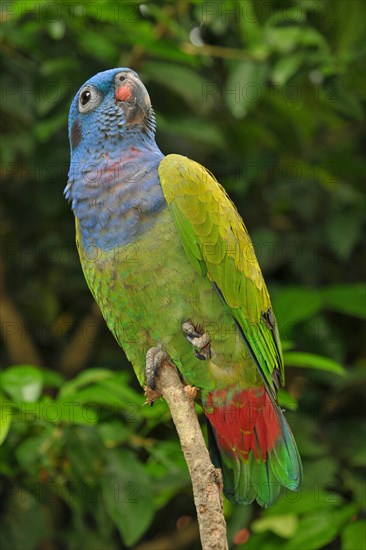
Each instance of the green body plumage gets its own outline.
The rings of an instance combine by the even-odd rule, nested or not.
[[[200,388],[208,417],[210,412],[207,396],[214,391],[214,406],[225,407],[226,400],[238,390],[260,388],[264,383],[274,398],[278,378],[283,380],[283,366],[276,326],[271,326],[264,316],[270,309],[269,296],[247,232],[235,208],[222,189],[209,173],[196,163],[178,155],[169,155],[160,163],[159,174],[168,206],[157,215],[154,226],[133,242],[108,252],[96,248],[90,255],[81,254],[81,260],[86,279],[92,292],[102,311],[108,325],[133,365],[140,383],[144,384],[146,350],[160,344],[178,367],[187,382]],[[249,502],[255,498],[263,505],[268,505],[278,496],[281,484],[294,490],[299,484],[301,469],[295,443],[281,412],[278,410],[283,436],[275,456],[268,455],[269,467],[250,453],[233,468],[232,457],[224,452],[215,462],[224,469],[227,496],[242,502]],[[211,336],[212,359],[203,362],[196,357],[181,328],[182,323],[187,319],[203,327]],[[222,396],[219,390],[229,389],[229,393]]]
[[[146,350],[160,343],[189,383],[209,391],[219,388],[224,388],[243,377],[243,359],[248,363],[245,373],[248,387],[262,384],[261,378],[238,331],[230,309],[224,305],[220,295],[207,277],[202,275],[187,258],[171,209],[167,207],[158,215],[153,228],[135,241],[108,252],[96,248],[91,255],[81,253],[82,267],[90,289],[101,309],[109,328],[125,351],[134,368],[140,383],[144,384]],[[210,333],[214,357],[203,364],[193,353],[191,344],[186,340],[181,327],[182,322],[190,318],[194,324],[202,324]],[[170,155],[187,163],[196,164],[186,158]]]

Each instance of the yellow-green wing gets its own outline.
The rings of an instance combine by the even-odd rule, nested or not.
[[[186,253],[196,270],[215,284],[224,301],[229,308],[268,387],[274,392],[284,375],[280,343],[275,319],[271,309],[270,298],[250,239],[240,215],[222,187],[207,170],[197,163],[185,157],[171,154],[163,159],[159,167],[159,175],[163,191],[167,202],[170,206]]]

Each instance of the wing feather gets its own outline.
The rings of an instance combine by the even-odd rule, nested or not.
[[[203,276],[207,276],[215,284],[237,323],[267,386],[274,392],[278,386],[278,379],[283,380],[283,363],[280,343],[275,319],[271,309],[270,299],[249,235],[239,214],[223,188],[207,170],[197,163],[179,155],[169,155],[160,162],[159,175],[164,195],[171,209],[186,253],[196,270]]]

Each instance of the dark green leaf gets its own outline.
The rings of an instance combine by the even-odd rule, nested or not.
[[[320,309],[322,302],[321,298],[316,290],[302,288],[301,291],[296,288],[288,288],[286,289],[276,290],[273,294],[273,306],[281,332],[286,332],[289,326],[299,323],[299,322],[314,316]]]
[[[2,402],[0,405],[0,445],[3,443],[6,438],[10,428],[12,419],[12,412],[9,406],[6,402]]]
[[[341,534],[342,546],[342,550],[355,550],[356,548],[359,550],[366,550],[366,520],[358,520],[346,525]]]
[[[295,535],[291,540],[284,543],[283,550],[297,550],[300,548],[305,548],[308,550],[318,550],[336,538],[339,529],[354,513],[356,509],[354,505],[349,505],[338,511],[319,511],[315,514],[309,514],[303,518]]]
[[[19,402],[23,401],[28,402],[38,401],[37,400],[41,394],[43,385],[43,380],[42,373],[40,369],[31,365],[19,365],[11,367],[0,373],[0,384],[2,388],[14,401]]]
[[[233,115],[238,118],[243,118],[254,105],[262,99],[263,88],[263,84],[267,75],[268,69],[267,65],[263,63],[257,63],[248,60],[234,66],[227,81],[226,86],[223,91],[224,96],[223,101],[227,106]]]
[[[83,371],[79,374],[73,379],[65,383],[62,387],[60,393],[60,397],[66,398],[65,397],[73,395],[78,390],[83,387],[96,382],[110,378],[113,378],[114,374],[112,371],[105,369],[98,368],[94,368]]]
[[[119,450],[112,450],[108,453],[107,460],[106,470],[101,479],[103,497],[107,510],[117,527],[123,540],[127,546],[132,546],[143,534],[149,526],[153,517],[154,509],[153,500],[151,492],[150,481],[142,465],[131,452]]]
[[[355,284],[353,285],[342,285],[330,287],[322,290],[323,300],[324,298],[325,307],[343,313],[362,318],[366,318],[366,307],[365,303],[366,297],[366,287],[362,284]]]
[[[265,517],[258,519],[252,523],[252,528],[255,533],[262,533],[268,531],[268,530],[283,538],[288,539],[292,538],[295,534],[297,530],[298,526],[298,517],[293,514],[285,514],[287,515],[277,516],[273,515]]]
[[[333,360],[329,358],[320,356],[313,354],[301,352],[284,352],[284,361],[287,366],[299,367],[320,370],[343,376],[346,375],[346,371],[340,364]]]
[[[10,491],[10,498],[8,498],[7,505],[3,514],[2,523],[1,544],[3,548],[8,548],[14,550],[34,550],[38,547],[49,531],[46,519],[47,515],[45,509],[41,507],[39,500],[29,492],[23,488],[18,487]]]
[[[273,68],[271,77],[273,82],[277,85],[281,86],[285,85],[290,78],[298,71],[302,64],[305,58],[305,54],[301,52],[302,53],[295,53],[291,55],[281,58],[279,60]]]

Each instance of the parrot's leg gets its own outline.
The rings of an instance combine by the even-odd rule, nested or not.
[[[152,347],[147,351],[146,356],[146,366],[145,364],[146,382],[145,392],[146,398],[146,402],[152,405],[155,400],[161,396],[160,392],[156,388],[156,380],[158,375],[158,371],[161,366],[164,362],[168,362],[169,364],[174,365],[173,364],[168,354],[159,347]]]
[[[175,366],[168,354],[159,347],[151,347],[146,354],[146,366],[145,364],[146,382],[145,392],[146,398],[146,404],[152,406],[155,400],[161,397],[161,393],[156,387],[156,381],[158,376],[158,372],[163,363],[169,363],[171,366],[176,367]],[[194,400],[197,394],[197,387],[185,384],[184,389],[187,395]]]
[[[195,327],[190,321],[185,321],[182,325],[182,329],[185,336],[189,343],[191,343],[195,350],[194,352],[197,358],[202,360],[206,360],[211,358],[210,338],[208,334],[202,331],[199,326]]]
[[[152,347],[147,351],[146,356],[146,365],[145,369],[146,375],[146,381],[147,387],[153,390],[156,390],[156,379],[158,372],[159,367],[161,366],[164,361],[166,361],[171,364],[172,364],[168,354],[159,347]]]

